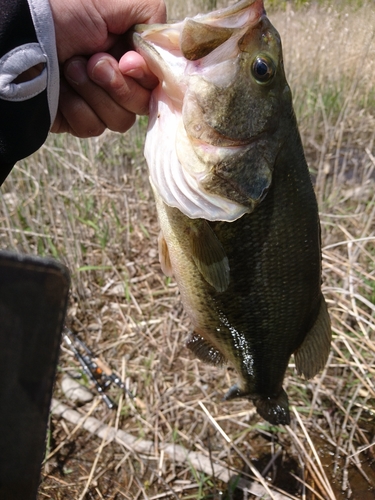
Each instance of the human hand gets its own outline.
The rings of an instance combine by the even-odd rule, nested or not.
[[[128,51],[119,62],[109,54],[103,53],[94,54],[88,61],[83,57],[74,57],[67,61],[64,66],[65,79],[61,80],[59,107],[57,115],[51,131],[56,133],[67,132],[79,137],[87,137],[100,135],[106,128],[119,132],[126,132],[133,124],[137,115],[148,114],[148,106],[150,95],[150,90],[156,86],[158,82],[157,78],[151,73],[142,57],[134,51]]]
[[[64,64],[58,113],[51,130],[55,132],[68,132],[80,137],[97,136],[107,128],[121,132],[128,130],[134,122],[136,114],[147,114],[150,91],[157,83],[156,77],[151,73],[142,57],[133,51],[126,52],[119,62],[111,54],[100,51],[107,50],[116,55],[126,51],[125,38],[119,36],[136,23],[165,22],[165,8],[161,0],[106,0],[106,2],[95,2],[95,0],[50,0],[55,24],[57,46],[59,61]]]

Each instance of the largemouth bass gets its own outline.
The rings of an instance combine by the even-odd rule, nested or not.
[[[273,424],[288,424],[290,420],[288,399],[282,385],[290,357],[294,354],[297,373],[311,379],[325,364],[330,350],[331,330],[326,304],[321,291],[321,264],[320,227],[317,204],[304,155],[293,109],[291,93],[284,74],[280,37],[266,16],[262,0],[243,0],[230,7],[169,25],[136,26],[133,38],[135,46],[161,81],[152,96],[145,150],[161,228],[159,251],[163,271],[176,279],[184,306],[193,323],[194,331],[187,342],[188,347],[203,361],[217,365],[230,362],[238,374],[238,382],[225,394],[225,399],[245,397],[253,401],[260,415]]]

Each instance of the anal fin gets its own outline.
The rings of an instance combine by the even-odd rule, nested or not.
[[[332,334],[330,320],[325,300],[322,295],[319,313],[314,325],[308,333],[300,347],[295,351],[294,355],[297,373],[304,376],[307,380],[311,378],[324,368],[330,351],[331,339]]]
[[[188,340],[186,345],[199,359],[209,364],[214,365],[223,365],[226,361],[225,357],[214,347],[201,336],[194,332]]]

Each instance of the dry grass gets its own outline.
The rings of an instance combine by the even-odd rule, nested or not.
[[[207,366],[192,357],[183,344],[191,325],[180,305],[176,285],[161,274],[157,254],[157,220],[142,153],[145,125],[143,119],[125,136],[108,133],[97,139],[80,141],[68,136],[52,137],[36,155],[19,163],[2,188],[0,200],[0,248],[57,257],[72,269],[72,289],[67,324],[120,374],[136,397],[132,399],[111,388],[110,393],[118,403],[117,411],[109,411],[99,398],[77,409],[60,390],[61,374],[80,371],[70,351],[63,346],[54,398],[75,410],[69,414],[54,407],[39,498],[64,499],[240,499],[265,494],[266,498],[373,499],[375,494],[375,409],[374,363],[375,353],[375,192],[374,188],[375,78],[374,12],[370,4],[347,14],[316,7],[294,11],[290,9],[269,14],[283,38],[285,59],[305,147],[314,178],[321,212],[324,265],[323,287],[331,312],[334,336],[330,359],[323,373],[307,383],[296,376],[291,363],[285,383],[293,409],[292,426],[276,428],[261,421],[248,401],[221,403],[221,397],[234,379],[233,371]],[[194,14],[198,10],[193,3],[185,5]],[[98,430],[96,421],[106,425]],[[196,452],[185,458],[184,452]]]

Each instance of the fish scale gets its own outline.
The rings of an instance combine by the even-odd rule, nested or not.
[[[255,363],[262,375],[257,377],[258,384],[261,389],[257,392],[272,395],[280,383],[280,375],[272,376],[277,371],[284,373],[289,357],[301,344],[304,336],[314,323],[319,310],[318,305],[321,299],[320,276],[319,227],[317,217],[315,198],[311,188],[307,188],[302,191],[299,203],[295,200],[291,207],[283,201],[290,196],[295,197],[295,188],[288,180],[291,168],[286,164],[282,173],[282,165],[278,165],[273,174],[274,182],[264,202],[251,214],[246,215],[232,223],[214,223],[214,231],[223,245],[228,258],[231,271],[231,281],[227,290],[222,294],[215,294],[219,310],[225,310],[228,321],[247,334],[253,348]],[[305,185],[309,186],[310,180],[307,176]],[[265,374],[263,367],[267,367]]]

